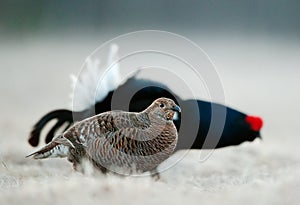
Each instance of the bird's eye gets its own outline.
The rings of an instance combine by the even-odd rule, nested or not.
[[[159,106],[162,108],[164,107],[164,104],[162,103],[161,102]]]

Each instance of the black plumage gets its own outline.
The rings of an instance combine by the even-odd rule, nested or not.
[[[164,97],[172,99],[182,108],[182,112],[179,118],[174,120],[175,125],[179,131],[179,139],[177,149],[206,149],[219,148],[228,146],[237,145],[246,141],[251,141],[260,136],[260,130],[262,126],[262,120],[258,117],[249,116],[239,111],[223,105],[205,101],[198,99],[193,99],[183,100],[173,92],[165,86],[157,82],[143,79],[139,79],[133,76],[115,90],[108,93],[104,99],[88,109],[81,111],[73,112],[69,110],[56,110],[47,114],[35,124],[30,134],[29,143],[33,146],[38,146],[40,136],[42,130],[49,121],[56,119],[57,122],[48,133],[46,137],[46,143],[50,142],[58,130],[63,123],[68,123],[67,127],[71,126],[75,120],[79,120],[107,111],[111,110],[111,102],[113,94],[117,91],[119,99],[125,98],[133,90],[137,88],[144,88],[135,93],[131,100],[129,107],[129,112],[138,112],[144,109],[148,106],[156,99],[160,97]],[[127,109],[122,107],[113,107],[121,110]]]

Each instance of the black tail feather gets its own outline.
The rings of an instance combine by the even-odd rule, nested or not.
[[[56,123],[50,130],[47,134],[45,139],[45,143],[47,144],[52,141],[53,137],[54,137],[57,130],[65,123],[67,122],[63,120],[61,120],[59,119]],[[68,123],[70,123],[69,121]]]
[[[42,131],[47,123],[54,119],[58,120],[56,124],[54,125],[48,133],[45,140],[47,144],[48,143],[52,140],[57,130],[65,123],[69,123],[68,128],[73,122],[73,120],[72,111],[64,109],[59,109],[61,110],[55,110],[48,113],[41,118],[34,126],[31,132],[28,140],[29,144],[35,147],[38,145],[40,138],[41,131]]]

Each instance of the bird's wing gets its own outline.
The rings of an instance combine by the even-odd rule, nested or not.
[[[136,113],[132,113],[119,111],[111,111],[100,114],[77,123],[67,131],[64,135],[65,137],[70,139],[71,142],[75,140],[70,138],[75,137],[76,142],[82,144],[85,148],[87,153],[91,158],[97,162],[100,158],[109,153],[119,151],[117,150],[127,153],[139,150],[135,148],[139,145],[141,141],[146,141],[148,136],[152,134],[148,133],[150,129],[144,129],[149,126],[146,121],[142,126],[136,117]]]
[[[159,153],[164,152],[168,150],[172,150],[174,148],[177,141],[173,136],[174,132],[171,131],[172,127],[163,125],[159,128],[155,129],[151,128],[131,127],[127,127],[121,128],[112,132],[108,132],[100,136],[89,141],[85,150],[87,154],[91,159],[97,163],[101,163],[102,162],[110,164],[115,163],[119,164],[120,163],[128,163],[128,158],[125,156],[130,156],[130,158],[135,159],[138,157],[150,157],[154,156]],[[152,163],[149,161],[150,165]]]
[[[139,122],[136,117],[136,113],[132,113],[120,111],[109,111],[86,119],[82,121],[76,123],[75,125],[65,132],[64,136],[68,138],[75,137],[78,143],[86,145],[89,140],[97,138],[101,138],[105,137],[109,133],[113,133],[126,128],[137,128],[149,125],[146,122],[144,125]]]
[[[106,156],[116,156],[117,152],[121,152],[124,154],[146,155],[146,149],[142,154],[141,150],[143,150],[143,144],[147,143],[142,139],[147,139],[149,135],[149,131],[138,128],[134,128],[122,128],[112,132],[108,132],[103,134],[99,137],[89,141],[86,151],[89,156],[95,160],[98,161]]]
[[[106,138],[110,133],[114,133],[125,128],[134,126],[134,121],[130,121],[135,114],[136,113],[131,113],[119,111],[110,111],[86,119],[82,121],[76,123],[61,135],[58,136],[45,146],[39,150],[27,156],[28,157],[32,156],[36,159],[39,159],[53,157],[66,157],[69,149],[69,147],[75,147],[74,142],[82,145],[87,146],[88,141],[97,138]]]

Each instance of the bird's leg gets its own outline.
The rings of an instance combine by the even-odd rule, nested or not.
[[[150,173],[152,178],[156,181],[158,181],[160,179],[160,175],[156,167],[155,169],[151,170]]]
[[[81,162],[82,161],[81,157],[77,155],[77,153],[75,149],[70,149],[68,155],[67,160],[73,164],[73,169],[76,171],[83,173],[83,168]]]
[[[107,172],[107,169],[104,167],[98,164],[96,166],[99,170],[100,168],[100,171],[104,174],[108,173]]]

